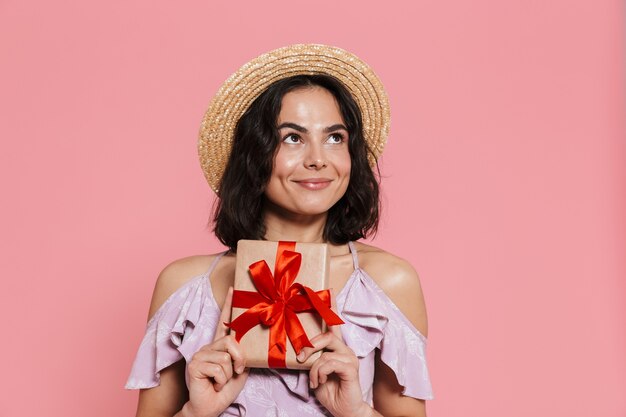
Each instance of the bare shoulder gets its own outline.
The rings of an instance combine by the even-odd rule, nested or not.
[[[424,336],[427,336],[427,316],[425,303],[419,277],[414,267],[406,260],[379,248],[359,242],[357,242],[356,246],[360,266],[376,283],[398,307]]]
[[[174,261],[169,264],[162,270],[157,279],[154,290],[150,307],[149,318],[153,316],[160,307],[170,296],[191,279],[200,275],[207,271],[212,262],[218,254],[210,255],[198,255],[182,258]]]
[[[357,241],[356,246],[360,265],[375,281],[383,290],[388,290],[394,292],[398,289],[403,290],[406,286],[413,287],[419,286],[419,278],[416,271],[410,263],[402,258],[377,247],[358,242]]]

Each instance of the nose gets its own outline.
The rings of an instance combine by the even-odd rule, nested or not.
[[[325,155],[321,144],[316,143],[310,143],[308,147],[306,156],[304,162],[305,167],[309,169],[319,170],[327,166]]]
[[[317,160],[312,160],[307,162],[306,167],[310,169],[320,170],[321,169],[325,167],[326,167],[326,163],[324,160],[320,159],[315,159]]]

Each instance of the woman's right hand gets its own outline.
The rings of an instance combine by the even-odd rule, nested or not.
[[[249,370],[245,368],[246,361],[243,350],[233,335],[228,335],[228,329],[223,323],[230,320],[233,290],[231,286],[224,303],[213,342],[204,346],[195,354],[187,366],[189,390],[189,400],[184,406],[180,413],[181,417],[209,417],[218,416],[232,403],[243,388],[249,374]]]

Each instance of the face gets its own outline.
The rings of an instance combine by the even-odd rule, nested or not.
[[[351,163],[348,145],[348,133],[338,105],[333,95],[322,87],[311,87],[288,92],[283,98],[280,112],[277,122],[280,143],[275,157],[273,169],[265,194],[270,203],[290,213],[301,215],[315,215],[327,212],[345,193],[349,183]]]

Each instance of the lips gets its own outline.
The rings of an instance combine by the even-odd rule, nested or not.
[[[308,190],[320,190],[325,188],[329,186],[332,180],[327,178],[308,178],[310,179],[297,180],[293,181],[300,186]]]

